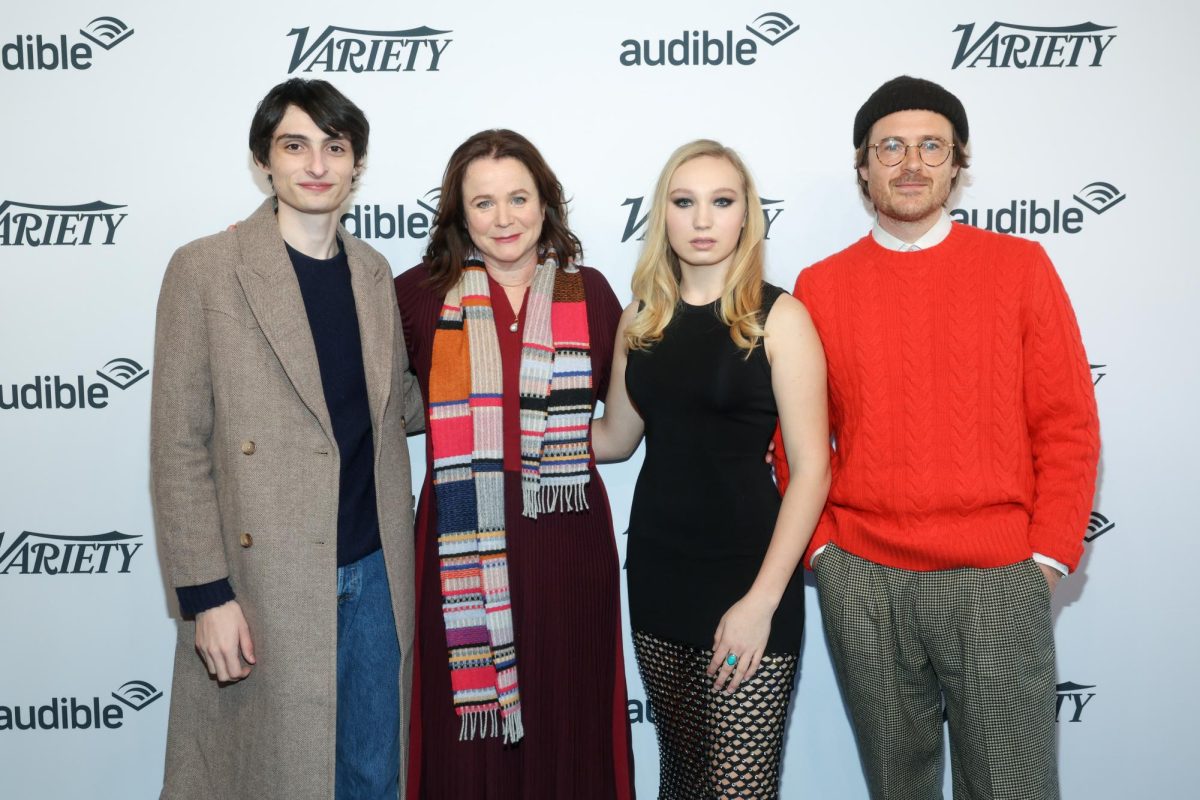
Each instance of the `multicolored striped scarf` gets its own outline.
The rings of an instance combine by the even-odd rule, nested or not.
[[[485,267],[477,253],[466,260],[460,282],[447,293],[434,334],[429,394],[429,432],[433,453],[433,482],[437,506],[440,577],[454,707],[461,720],[460,739],[501,735],[508,744],[523,737],[508,576],[504,509],[502,364]],[[584,510],[589,477],[592,370],[582,273],[570,263],[560,271],[553,250],[548,250],[537,266],[528,293],[519,373],[523,515],[534,518],[541,512]]]

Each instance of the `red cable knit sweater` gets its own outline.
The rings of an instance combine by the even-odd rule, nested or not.
[[[1040,553],[1076,568],[1094,494],[1099,447],[1098,422],[1089,368],[1073,311],[1058,275],[1040,244],[955,223],[949,236],[937,246],[918,252],[893,252],[878,245],[870,235],[799,274],[795,290],[815,321],[827,354],[831,424],[836,444],[829,500],[804,559],[828,542],[875,563],[913,570],[1003,566]]]

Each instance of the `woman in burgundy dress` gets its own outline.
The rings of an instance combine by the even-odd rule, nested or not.
[[[561,798],[606,800],[633,797],[620,623],[618,562],[607,498],[592,458],[589,436],[592,408],[607,389],[620,304],[599,271],[573,265],[580,243],[568,229],[561,185],[533,144],[513,131],[491,129],[472,136],[453,153],[444,176],[439,210],[424,261],[395,279],[408,353],[426,398],[427,472],[417,512],[417,632],[409,780],[409,798]]]

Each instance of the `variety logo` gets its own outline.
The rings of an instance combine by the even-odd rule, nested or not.
[[[130,574],[132,559],[143,546],[140,535],[132,535],[114,531],[92,535],[61,535],[24,531],[17,535],[5,547],[5,532],[0,531],[0,576],[13,574],[30,575]]]
[[[1006,206],[988,209],[975,209],[955,208],[948,213],[958,222],[1002,233],[1029,234],[1076,234],[1082,231],[1085,218],[1084,210],[1063,200],[1056,199],[1052,201],[1013,200]],[[1125,195],[1108,182],[1094,182],[1086,186],[1072,197],[1098,216],[1125,199]]]
[[[638,242],[644,240],[646,233],[643,229],[648,219],[648,210],[643,213],[644,196],[626,198],[622,203],[622,207],[629,206],[627,218],[621,239],[622,244],[635,237]],[[785,201],[760,197],[760,202],[763,208],[765,229],[764,238],[769,239],[772,226],[784,209],[781,204]]]
[[[1096,695],[1096,693],[1086,691],[1097,687],[1093,685],[1083,685],[1068,681],[1056,685],[1056,722],[1080,722],[1084,709]]]
[[[294,28],[286,35],[297,37],[287,72],[393,72],[438,71],[441,57],[452,40],[443,36],[453,31],[435,29],[425,26],[403,30],[381,31],[364,30],[333,26],[328,26],[309,44],[309,28]]]
[[[0,731],[19,730],[115,730],[123,727],[126,711],[120,704],[103,701],[98,695],[90,698],[72,697],[52,697],[45,705],[0,705]],[[121,685],[110,696],[134,711],[140,711],[163,696],[163,692],[147,681],[133,680]]]
[[[353,205],[350,211],[341,217],[341,224],[353,235],[362,239],[417,239],[426,237],[436,217],[440,195],[440,187],[435,187],[415,202],[415,209],[406,212],[405,204],[396,205],[394,214],[389,206],[371,205]]]
[[[1102,32],[1114,30],[1116,26],[1103,26],[1088,22],[1071,26],[1055,27],[1026,26],[994,21],[972,41],[976,23],[959,24],[953,32],[961,32],[960,43],[952,65],[952,70],[964,66],[974,68],[981,65],[988,68],[1029,68],[1100,67],[1104,52],[1117,36]]]
[[[76,205],[44,205],[5,200],[0,202],[0,246],[86,246],[95,244],[112,245],[118,228],[128,214],[113,212],[128,206],[111,204],[100,201]]]
[[[0,409],[8,410],[27,409],[100,409],[108,406],[109,389],[106,383],[125,391],[148,375],[149,371],[133,359],[122,357],[110,360],[94,373],[105,382],[92,381],[81,374],[74,376],[50,375],[35,375],[30,382],[23,384],[0,384]]]
[[[93,47],[86,42],[69,42],[67,34],[45,37],[40,34],[18,34],[13,41],[5,44],[0,49],[0,63],[8,71],[33,70],[86,70],[92,67]],[[111,16],[101,16],[91,21],[78,31],[85,39],[106,51],[110,50],[131,36],[135,31],[121,20]]]
[[[1085,541],[1091,542],[1108,532],[1112,530],[1116,527],[1115,523],[1110,521],[1105,515],[1093,510],[1090,514],[1089,521],[1087,527],[1087,532],[1084,537]]]
[[[756,63],[760,41],[774,47],[800,29],[790,18],[780,12],[768,12],[757,17],[745,28],[754,38],[745,37],[730,30],[720,32],[684,30],[678,38],[668,40],[628,39],[621,42],[620,63],[624,66],[748,66]]]
[[[1101,372],[1100,370],[1106,369],[1107,365],[1103,364],[1088,364],[1092,374],[1093,385],[1096,386],[1107,374],[1107,372]]]

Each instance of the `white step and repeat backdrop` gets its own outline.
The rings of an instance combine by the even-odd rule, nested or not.
[[[585,5],[533,0],[514,2],[203,3],[73,2],[7,4],[0,18],[0,146],[0,797],[20,800],[156,797],[161,780],[174,622],[156,551],[148,493],[147,438],[154,309],[162,272],[174,248],[246,216],[266,192],[245,146],[254,105],[271,85],[292,75],[330,79],[368,112],[373,128],[368,170],[344,220],[402,270],[419,260],[445,161],[460,140],[484,127],[512,127],[537,142],[572,196],[571,219],[588,256],[626,300],[652,181],[673,147],[704,135],[738,148],[756,174],[769,224],[769,277],[789,289],[799,269],[861,237],[871,222],[852,177],[850,131],[854,112],[877,84],[902,72],[927,77],[959,94],[970,114],[974,166],[952,204],[954,218],[1039,240],[1052,256],[1073,298],[1092,365],[1104,431],[1102,475],[1081,569],[1057,591],[1059,737],[1064,798],[1191,797],[1190,766],[1196,751],[1197,582],[1193,576],[1197,424],[1196,309],[1200,304],[1194,256],[1197,167],[1194,43],[1200,12],[1185,2],[1013,2],[1002,4],[799,3],[611,2]],[[782,775],[784,797],[865,798],[865,788],[809,588],[809,627]],[[656,748],[640,683],[627,646],[630,705],[639,791],[653,798],[657,781]],[[620,549],[640,453],[626,464],[605,468]],[[410,442],[418,468],[425,443]]]

